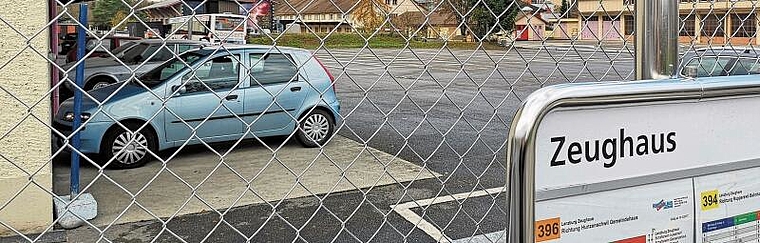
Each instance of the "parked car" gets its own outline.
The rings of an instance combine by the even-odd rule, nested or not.
[[[142,39],[138,37],[109,36],[104,38],[102,42],[102,46],[99,46],[100,41],[93,37],[88,37],[85,44],[86,53],[93,51],[89,58],[96,57],[105,57],[109,56],[108,52],[113,52],[113,50],[123,45],[137,41]],[[69,49],[66,56],[66,62],[73,62],[77,60],[76,57],[77,45],[75,40],[73,44]]]
[[[66,55],[71,49],[74,44],[76,44],[77,38],[77,33],[61,33],[59,36],[59,41],[60,47],[58,51],[59,51],[58,55]]]
[[[682,76],[695,78],[698,77],[723,76],[760,74],[760,49],[750,48],[728,47],[713,47],[687,52],[684,56],[682,63],[680,72]]]
[[[328,70],[307,50],[283,47],[271,51],[269,46],[246,45],[242,46],[226,46],[226,49],[206,48],[189,51],[158,66],[138,78],[89,91],[90,96],[103,104],[99,107],[93,100],[87,99],[83,102],[81,119],[85,124],[81,134],[80,152],[100,155],[103,160],[114,159],[109,166],[120,168],[140,167],[153,158],[149,153],[180,146],[186,143],[217,142],[257,137],[282,136],[295,132],[297,140],[306,147],[315,147],[326,143],[341,120],[339,115],[340,105],[333,87],[334,79]],[[71,132],[74,118],[72,99],[67,99],[61,106],[54,119],[54,126],[60,131]],[[58,138],[56,145],[61,147],[63,140]],[[131,133],[123,128],[136,131]]]
[[[87,91],[94,89],[103,87],[130,78],[133,74],[132,70],[135,70],[135,75],[140,75],[150,70],[173,57],[174,53],[178,54],[191,49],[196,49],[210,44],[205,42],[185,40],[167,40],[165,41],[153,39],[155,40],[144,40],[136,41],[134,45],[115,54],[116,58],[110,56],[87,59],[85,63],[83,89]],[[71,63],[61,66],[65,70],[69,70],[68,75],[60,74],[61,80],[67,79],[74,80],[76,71],[73,65],[77,63]],[[71,82],[66,82],[64,85],[68,92],[61,92],[65,99],[72,96],[73,86]]]

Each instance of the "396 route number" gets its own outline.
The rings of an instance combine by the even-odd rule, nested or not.
[[[552,219],[547,219],[535,222],[535,235],[534,233],[535,242],[540,242],[555,239],[559,239],[561,231],[560,226],[560,218],[550,218]]]

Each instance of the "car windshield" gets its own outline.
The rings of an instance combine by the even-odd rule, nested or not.
[[[179,58],[173,58],[166,62],[140,76],[139,79],[141,81],[147,86],[151,88],[155,87],[156,85],[160,84],[174,76],[186,67],[191,66],[205,55],[203,53],[193,52],[188,52],[179,56]]]
[[[733,65],[730,72],[730,75],[747,75],[760,74],[760,59],[756,58],[739,58]]]
[[[120,59],[125,62],[129,63],[152,62],[161,62],[166,61],[170,59],[175,56],[173,49],[178,45],[167,43],[167,45],[142,43],[127,50],[123,54]]]
[[[684,76],[693,77],[727,76],[728,74],[728,66],[731,61],[732,57],[703,56],[705,57],[696,57],[692,58],[684,68]]]
[[[150,44],[142,43],[135,46],[135,47],[128,50],[127,50],[121,58],[122,61],[129,62],[135,62],[145,57],[141,56],[152,46]],[[152,49],[156,50],[156,47],[152,47]]]
[[[129,49],[138,44],[135,42],[126,42],[128,43],[123,43],[118,47],[114,49],[111,51],[114,55],[118,56],[123,55],[122,52],[126,51],[124,50],[129,50]]]

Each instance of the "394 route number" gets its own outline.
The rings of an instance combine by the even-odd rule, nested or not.
[[[713,190],[709,191],[705,191],[701,193],[701,207],[702,211],[706,211],[712,209],[718,208],[720,203],[719,200],[719,194],[718,190]]]

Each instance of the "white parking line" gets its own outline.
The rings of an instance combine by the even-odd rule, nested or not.
[[[451,243],[503,243],[501,242],[506,243],[507,240],[506,231],[496,231],[498,232],[494,232],[486,234],[480,235],[476,235],[471,237],[455,240]]]
[[[506,191],[506,187],[498,187],[484,190],[462,193],[452,195],[448,195],[426,199],[407,202],[399,205],[391,206],[392,210],[399,214],[401,216],[434,239],[440,242],[450,243],[454,241],[447,236],[434,225],[412,211],[411,209],[414,208],[424,207],[430,205],[460,200],[466,198],[472,198],[500,193]],[[491,235],[499,232],[484,235],[482,235],[488,239],[492,239]]]

